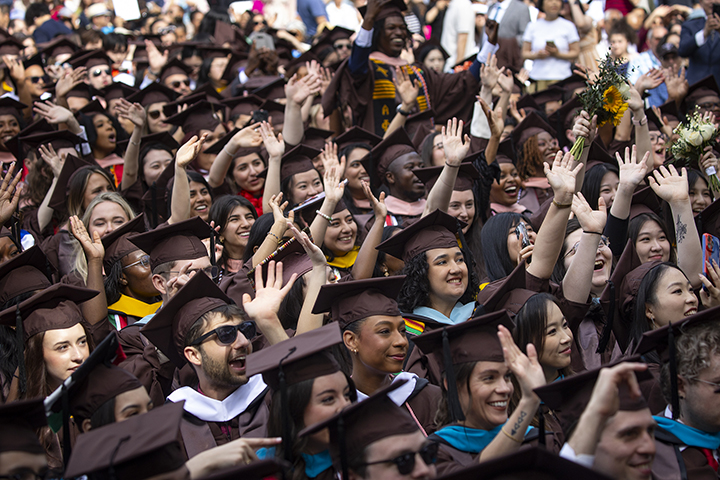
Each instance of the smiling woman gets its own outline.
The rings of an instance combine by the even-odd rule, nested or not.
[[[217,261],[223,275],[238,272],[241,268],[251,229],[258,217],[257,213],[251,203],[242,196],[226,195],[217,199],[212,205],[209,212],[209,220],[213,222],[216,227],[220,227],[220,241],[223,246],[222,257]]]

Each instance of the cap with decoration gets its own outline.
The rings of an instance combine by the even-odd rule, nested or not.
[[[485,287],[478,295],[477,302],[482,304],[484,312],[491,312],[501,310],[507,310],[511,315],[516,315],[529,298],[541,292],[528,288],[527,281],[526,263],[524,260],[505,278],[492,282]]]

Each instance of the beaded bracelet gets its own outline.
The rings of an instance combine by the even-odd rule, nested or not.
[[[316,214],[320,216],[325,219],[328,223],[331,223],[332,221],[332,217],[324,213],[319,210],[316,210]]]

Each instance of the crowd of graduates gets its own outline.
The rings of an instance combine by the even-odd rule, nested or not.
[[[109,22],[112,13],[101,4],[86,5],[79,19],[44,3],[28,4],[24,19],[37,43],[29,47],[16,32],[0,31],[0,162],[0,478],[353,480],[514,478],[717,479],[720,444],[720,204],[715,200],[719,151],[712,138],[700,159],[690,161],[671,152],[681,122],[692,117],[720,123],[720,89],[713,74],[689,84],[680,65],[643,72],[627,84],[627,109],[620,122],[598,126],[577,95],[599,80],[593,69],[574,62],[562,79],[538,78],[507,63],[508,41],[498,37],[504,23],[486,19],[476,54],[450,71],[423,63],[433,51],[448,54],[431,40],[418,46],[412,11],[402,0],[369,0],[358,15],[356,31],[320,21],[313,36],[303,27],[273,29],[255,7],[149,6],[139,20]],[[541,24],[510,45],[528,59],[545,60],[559,49],[553,42],[541,56],[532,46]],[[543,22],[574,15],[553,0],[536,4]],[[667,85],[664,104],[655,105],[647,91]],[[587,146],[575,156],[569,148],[581,138]],[[573,63],[565,45],[556,59]],[[712,4],[701,5],[712,22]]]

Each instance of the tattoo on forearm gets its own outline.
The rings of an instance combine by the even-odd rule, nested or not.
[[[681,223],[681,218],[679,214],[678,216],[675,227],[676,233],[676,237],[677,243],[679,243],[683,241],[687,233],[688,229],[687,230],[687,225],[682,222]]]
[[[523,421],[527,415],[525,411],[521,411],[519,415],[518,419],[515,423],[511,431],[511,435],[515,435],[516,433],[520,428]]]

